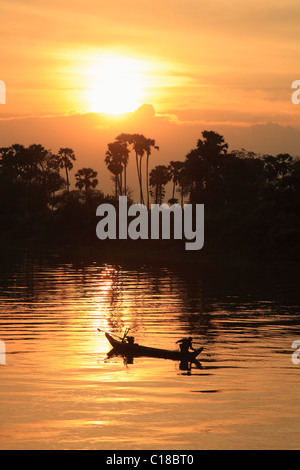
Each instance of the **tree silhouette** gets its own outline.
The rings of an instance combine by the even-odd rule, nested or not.
[[[74,152],[71,148],[60,148],[58,152],[57,159],[59,167],[65,169],[66,175],[67,191],[69,195],[70,182],[69,184],[69,172],[73,167],[73,163],[71,162],[76,160],[76,158]]]
[[[129,155],[130,151],[128,148],[128,144],[130,143],[131,139],[130,134],[127,134],[123,133],[119,135],[118,135],[115,141],[117,143],[119,143],[120,147],[118,151],[120,154],[120,158],[118,162],[118,163],[122,163],[124,170],[124,194],[127,195],[128,188],[127,187],[127,168],[129,159]]]
[[[119,135],[118,135],[116,139],[117,141],[127,145],[127,144],[132,145],[134,152],[135,150],[136,162],[136,166],[139,186],[140,192],[140,202],[142,202],[142,189],[141,185],[140,162],[144,154],[145,150],[143,147],[143,140],[145,139],[142,135],[138,134],[135,134],[123,133]]]
[[[146,162],[147,204],[149,208],[149,194],[155,203],[160,204],[164,201],[167,182],[172,181],[170,204],[178,201],[180,193],[181,205],[188,195],[190,203],[204,203],[206,207],[207,252],[219,252],[221,246],[225,253],[238,253],[250,255],[283,257],[292,261],[300,260],[300,211],[299,207],[300,193],[300,159],[287,153],[275,155],[259,155],[244,149],[228,152],[228,147],[222,136],[212,131],[204,131],[196,146],[186,156],[186,161],[171,161],[168,166],[159,164],[149,173],[151,152],[157,148],[155,141],[140,134],[120,134],[114,142],[108,144],[105,161],[115,180],[115,198],[119,194],[128,194],[126,174],[130,149],[135,152],[139,187],[138,199],[143,202],[146,195],[142,183],[144,169],[141,165]],[[61,148],[57,154],[39,144],[34,143],[28,147],[18,144],[0,148],[0,222],[3,241],[24,239],[30,242],[50,240],[65,241],[75,234],[74,240],[89,242],[95,239],[95,209],[100,202],[115,203],[115,199],[95,189],[98,183],[97,172],[90,168],[82,168],[76,174],[76,190],[70,192],[69,174],[76,156],[71,148]],[[61,168],[65,173],[65,179],[60,174]]]
[[[162,204],[165,194],[165,185],[170,181],[171,177],[167,166],[163,165],[158,165],[150,172],[150,176],[149,181],[151,189],[150,192],[151,196],[154,198],[155,204]]]
[[[144,135],[135,133],[136,134],[131,134],[121,133],[117,138],[118,141],[131,145],[135,153],[136,159],[136,166],[139,186],[140,192],[140,203],[144,204],[143,184],[142,171],[142,159],[146,152],[147,157],[146,168],[147,196],[147,202],[149,208],[149,182],[148,178],[149,166],[149,158],[151,154],[152,148],[159,150],[159,148],[155,143],[155,139],[147,139]]]
[[[7,176],[13,179],[29,183],[33,182],[33,181],[37,183],[41,181],[45,172],[49,169],[49,163],[52,158],[52,153],[41,145],[32,144],[27,148],[22,145],[15,144],[10,147],[0,149],[1,163],[3,170],[7,172]]]
[[[84,189],[85,191],[85,199],[87,203],[89,195],[91,189],[96,187],[98,184],[97,176],[97,172],[95,171],[91,168],[81,168],[75,175],[76,181],[75,186],[80,190]]]
[[[224,159],[227,152],[228,146],[223,137],[214,131],[203,131],[202,134],[203,140],[199,139],[197,143],[197,147],[189,152],[186,157],[186,171],[191,183],[191,202],[204,202],[208,203],[212,202],[213,196],[214,193],[218,184],[221,173],[221,169],[224,163]]]
[[[123,194],[122,176],[123,170],[125,174],[127,169],[129,151],[126,142],[117,140],[114,142],[108,144],[108,150],[106,151],[105,162],[110,172],[114,175],[115,185],[115,198],[117,198],[119,194]],[[126,178],[125,176],[125,195],[126,193]]]
[[[145,153],[146,147],[146,139],[143,135],[139,134],[129,134],[129,138],[128,142],[133,145],[133,148],[135,152],[136,158],[136,163],[138,179],[140,190],[140,204],[144,204],[143,188],[142,183],[142,174],[141,170],[142,166],[142,159]]]
[[[262,159],[250,154],[249,155],[245,154],[241,157],[237,157],[235,152],[227,155],[226,160],[222,169],[222,178],[219,182],[219,190],[222,194],[222,201],[220,201],[219,207],[227,207],[247,205],[250,206],[261,198],[265,181],[265,177],[264,164]]]
[[[184,199],[184,197],[190,194],[190,189],[191,185],[188,177],[187,174],[185,166],[181,169],[181,170],[178,177],[178,185],[179,187],[177,191],[179,192],[181,200],[181,207],[183,207]]]
[[[146,173],[147,193],[147,206],[148,210],[150,206],[150,201],[149,182],[149,160],[151,153],[152,148],[159,150],[159,147],[155,144],[155,140],[150,138],[149,138],[147,139],[146,140],[146,144],[145,148],[147,157],[146,164]]]
[[[264,160],[265,168],[267,175],[268,181],[277,185],[280,180],[281,180],[290,173],[292,169],[293,159],[291,155],[286,153],[287,154],[278,154],[277,156],[267,155],[264,156]]]
[[[37,210],[42,210],[46,208],[47,204],[51,204],[50,198],[59,190],[63,187],[64,181],[59,174],[59,167],[53,164],[55,159],[51,151],[38,144],[33,144],[28,147],[19,144],[15,144],[10,147],[0,149],[0,170],[1,176],[6,182],[7,187],[10,186],[10,197],[12,210],[23,210],[26,215]]]
[[[179,182],[180,173],[182,170],[184,166],[184,162],[180,161],[170,161],[168,168],[171,177],[172,183],[173,181],[172,199],[171,199],[173,203],[177,202],[176,198],[175,197],[175,193],[176,187]]]

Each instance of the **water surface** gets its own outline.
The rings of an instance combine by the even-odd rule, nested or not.
[[[6,343],[6,365],[0,365],[1,396],[0,449],[103,449],[107,450],[142,449],[299,449],[300,420],[299,381],[300,366],[292,364],[292,342],[300,338],[298,279],[296,275],[284,272],[278,273],[269,268],[205,267],[136,266],[94,261],[76,262],[56,256],[35,256],[26,252],[21,256],[3,258],[0,270],[0,339]],[[107,358],[110,347],[104,335],[98,329],[120,335],[129,325],[138,343],[174,350],[176,341],[185,336],[192,336],[195,342],[205,346],[201,358],[202,369],[183,370],[177,361],[149,358],[135,358],[132,364],[127,364],[122,357]]]

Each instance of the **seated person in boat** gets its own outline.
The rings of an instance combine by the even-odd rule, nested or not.
[[[181,352],[186,353],[191,349],[191,350],[195,351],[195,350],[192,345],[192,337],[188,337],[190,338],[184,338],[180,340],[177,341],[176,344],[179,343],[180,348]]]
[[[135,339],[134,338],[133,336],[128,336],[127,335],[126,340],[128,344],[133,344]]]

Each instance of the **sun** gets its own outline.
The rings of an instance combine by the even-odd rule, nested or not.
[[[91,112],[119,115],[133,111],[142,105],[145,97],[145,84],[143,81],[143,75],[145,70],[145,66],[142,61],[136,59],[117,56],[105,56],[98,59],[93,65],[88,68],[86,72],[89,82],[87,92],[88,105]]]

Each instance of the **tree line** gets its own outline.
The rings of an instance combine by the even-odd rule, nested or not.
[[[127,194],[126,172],[130,151],[134,150],[140,196],[139,202],[145,204],[142,166],[143,158],[146,158],[145,172],[147,203],[148,209],[150,200],[158,204],[164,202],[166,191],[166,186],[170,181],[172,185],[172,197],[168,200],[169,204],[180,203],[182,206],[185,200],[191,203],[203,203],[212,210],[220,209],[235,204],[240,205],[247,202],[253,202],[256,206],[263,201],[276,200],[280,206],[284,203],[292,203],[293,207],[297,209],[295,202],[299,201],[300,191],[300,160],[286,153],[274,156],[257,154],[244,149],[228,152],[228,145],[225,141],[223,136],[213,131],[202,131],[202,138],[198,140],[197,145],[185,156],[185,160],[170,161],[169,165],[157,165],[149,173],[149,160],[153,149],[160,150],[153,139],[148,139],[139,134],[120,134],[113,143],[108,144],[105,161],[109,170],[112,174],[115,182],[115,199],[120,195]]]
[[[113,180],[113,194],[106,195],[98,189],[99,181],[97,171],[91,168],[81,167],[75,174],[75,189],[71,189],[70,178],[76,157],[72,148],[60,148],[56,154],[41,145],[34,144],[27,147],[19,144],[0,148],[0,217],[2,230],[35,214],[37,221],[41,216],[59,232],[70,221],[75,232],[81,229],[75,219],[85,220],[94,234],[95,218],[95,208],[101,203],[108,201],[115,204],[119,195],[127,195],[131,200],[131,192],[127,179],[127,170],[130,157],[135,160],[138,189],[138,201],[149,208],[151,202],[159,204],[166,202],[170,204],[188,202],[194,204],[201,203],[205,205],[209,236],[216,238],[217,231],[222,226],[222,235],[226,237],[225,222],[227,226],[227,237],[245,237],[261,241],[267,233],[275,249],[286,242],[300,248],[300,159],[287,153],[275,155],[263,155],[245,150],[230,151],[223,136],[213,131],[203,131],[195,146],[180,160],[172,160],[168,165],[158,164],[149,171],[152,153],[161,151],[156,141],[141,134],[119,134],[113,142],[107,144],[107,150],[102,157]],[[166,188],[170,183],[171,197],[166,201]]]

